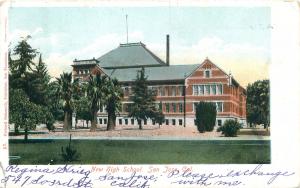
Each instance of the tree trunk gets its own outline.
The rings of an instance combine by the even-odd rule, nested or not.
[[[63,127],[64,131],[69,131],[69,113],[68,112],[64,112],[64,123]]]
[[[72,113],[68,113],[68,127],[69,129],[67,130],[71,130],[72,128]]]
[[[27,141],[28,139],[28,127],[26,123],[25,125],[25,129],[24,140]]]
[[[14,125],[14,130],[16,134],[20,132],[19,131],[17,124],[16,126],[16,122]]]
[[[91,124],[91,129],[89,130],[93,131],[96,131],[97,125],[97,111],[94,111],[93,114],[93,116]]]
[[[112,114],[111,117],[113,124],[112,122],[112,126],[113,130],[115,130],[116,124],[116,115],[114,114]]]
[[[115,116],[109,113],[108,114],[108,119],[107,126],[107,130],[114,130],[115,129],[115,125],[116,119],[115,121],[116,117]]]
[[[139,129],[142,130],[142,121],[140,120],[138,120]]]

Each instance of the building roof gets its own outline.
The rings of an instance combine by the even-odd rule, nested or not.
[[[172,80],[183,80],[193,72],[200,65],[198,64],[193,64],[191,65],[175,65],[156,67],[145,67],[145,74],[148,78],[146,79],[149,81]],[[128,68],[124,69],[104,69],[104,71],[108,76],[116,78],[121,82],[128,82],[133,81],[136,79],[137,71],[141,70],[141,68]]]
[[[73,65],[71,66],[78,65],[94,65],[98,63],[98,61],[94,58],[92,59],[79,60],[75,59],[73,62]]]
[[[164,61],[163,61],[149,50],[146,47],[143,43],[139,42],[140,43],[132,43],[122,44],[117,48],[105,54],[97,59],[99,62],[100,67],[107,68],[105,69],[114,68],[124,68],[131,67],[152,66],[159,66],[166,65]]]

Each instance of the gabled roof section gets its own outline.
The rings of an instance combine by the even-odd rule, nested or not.
[[[204,62],[200,64],[198,68],[210,68],[215,67],[224,73],[228,78],[228,80],[231,75],[232,81],[232,82],[235,86],[240,87],[245,90],[233,77],[232,75],[228,74],[222,69],[215,64],[207,58],[203,61]],[[193,74],[195,72],[192,72],[189,76]]]
[[[149,50],[146,48],[145,44],[144,44],[140,42],[138,43],[130,43],[122,44],[117,48],[105,54],[97,59],[99,61],[99,65],[104,68],[108,69],[121,68],[148,66],[152,67],[157,66],[166,66],[165,62],[163,61]]]
[[[194,64],[192,65],[176,65],[157,67],[145,67],[145,74],[148,78],[146,79],[149,81],[173,80],[183,80],[196,69],[199,65],[200,64]],[[116,78],[120,81],[123,82],[130,82],[135,80],[136,79],[137,71],[141,71],[141,68],[128,68],[126,69],[105,69],[105,72],[108,76]]]

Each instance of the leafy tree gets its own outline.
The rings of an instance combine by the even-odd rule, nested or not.
[[[123,97],[123,93],[120,85],[117,79],[112,79],[108,78],[105,84],[105,98],[106,110],[108,115],[107,130],[111,130],[115,129],[116,122],[116,118],[117,114],[121,109],[122,105],[121,101]]]
[[[217,112],[216,111],[216,107],[214,103],[204,102],[199,102],[196,106],[196,124],[198,131],[202,133],[206,131],[212,131],[215,125],[216,120],[216,116]]]
[[[96,75],[90,75],[89,80],[87,86],[87,96],[90,102],[89,104],[92,116],[92,120],[91,131],[95,131],[96,130],[97,122],[97,113],[100,107],[101,103],[103,103],[104,99],[104,92],[103,87],[104,89],[106,77],[101,77],[100,73]]]
[[[79,83],[78,79],[75,79],[72,83],[72,73],[67,73],[65,72],[61,74],[59,78],[56,78],[57,90],[57,94],[63,102],[64,118],[64,130],[66,131],[70,130],[72,126],[71,124],[73,108],[74,108],[73,103],[74,97],[79,90]]]
[[[253,124],[264,124],[265,128],[269,126],[270,124],[270,97],[269,84],[269,80],[259,80],[251,84],[250,83],[247,87],[247,100],[246,98],[247,106],[246,104],[247,110],[247,119],[248,123]]]
[[[47,69],[40,56],[39,62],[37,66],[33,63],[33,60],[36,56],[39,53],[29,45],[27,41],[30,37],[30,35],[17,44],[13,51],[14,59],[12,59],[10,49],[8,57],[9,65],[9,86],[12,92],[12,96],[10,96],[11,104],[17,104],[16,102],[20,102],[21,107],[26,107],[26,110],[21,111],[19,110],[15,110],[11,111],[10,116],[13,117],[20,117],[18,120],[24,119],[23,124],[15,118],[12,118],[16,121],[15,132],[18,132],[18,127],[25,127],[25,131],[27,134],[28,128],[33,129],[35,128],[35,125],[28,125],[31,123],[45,123],[47,127],[53,129],[54,118],[47,106],[48,105],[47,94],[47,90],[50,78],[47,72]],[[35,119],[31,116],[39,114],[39,120],[36,122],[31,120]],[[15,101],[17,97],[20,98],[20,101]],[[32,114],[28,115],[30,113],[30,109]],[[29,101],[26,101],[28,97]]]
[[[132,87],[133,95],[129,97],[133,103],[133,104],[130,109],[129,116],[134,118],[138,120],[139,129],[142,129],[142,120],[146,120],[149,118],[154,120],[155,121],[159,120],[160,116],[164,116],[163,115],[156,107],[155,102],[155,97],[156,93],[152,90],[148,89],[147,81],[147,77],[146,77],[144,68],[142,68],[137,74],[136,79]]]
[[[90,101],[87,96],[83,95],[81,95],[79,99],[74,101],[76,113],[76,119],[81,119],[85,120],[88,125],[88,121],[92,121],[93,117],[91,113],[90,106],[89,108]]]
[[[20,89],[14,89],[10,88],[9,91],[9,121],[10,123],[15,125],[15,133],[19,133],[18,128],[23,128],[25,132],[25,136],[24,139],[27,140],[28,138],[28,131],[35,128],[38,123],[45,123],[47,120],[47,114],[44,113],[45,111],[42,107],[31,102],[30,101],[28,97],[24,91]]]

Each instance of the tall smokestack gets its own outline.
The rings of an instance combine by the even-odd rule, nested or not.
[[[167,33],[166,38],[166,65],[169,66],[169,36]]]

